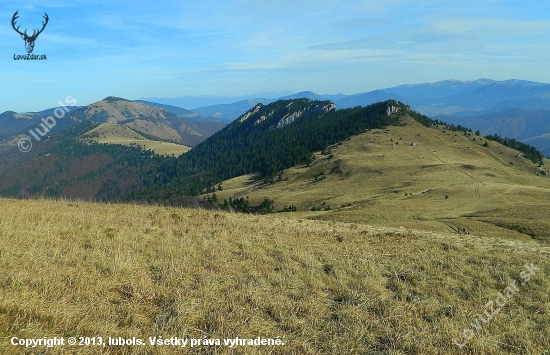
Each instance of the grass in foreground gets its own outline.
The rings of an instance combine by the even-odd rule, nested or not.
[[[110,205],[75,202],[0,200],[0,354],[38,354],[47,351],[45,347],[26,350],[9,345],[10,337],[27,338],[85,336],[117,337],[146,339],[154,336],[192,338],[282,338],[285,346],[235,348],[208,346],[182,349],[178,347],[66,347],[49,349],[48,354],[434,354],[543,354],[550,349],[549,249],[533,241],[517,241],[370,227],[365,225],[256,216],[187,209],[124,205]],[[540,268],[493,320],[483,326],[462,350],[452,344],[451,338],[461,341],[463,332],[491,300],[519,275],[527,262]]]

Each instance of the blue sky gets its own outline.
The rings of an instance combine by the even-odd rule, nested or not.
[[[156,1],[79,0],[23,1],[0,0],[0,110],[31,111],[53,107],[70,94],[83,106],[111,95],[132,99],[144,97],[174,97],[186,95],[244,95],[257,92],[300,91],[309,90],[322,94],[351,94],[404,84],[430,82],[447,79],[474,80],[479,78],[504,79],[522,79],[550,83],[550,6],[547,1],[461,1],[433,0],[403,1],[399,0],[371,1],[296,0]],[[48,61],[14,61],[13,54],[26,54],[23,39],[11,28],[11,17],[19,9],[18,24],[30,30],[40,27],[44,11],[49,15],[49,23],[36,42],[34,54],[47,54]]]

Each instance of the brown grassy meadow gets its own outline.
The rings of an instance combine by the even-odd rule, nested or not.
[[[518,240],[538,239],[546,243],[550,242],[550,174],[537,176],[538,167],[526,158],[518,157],[518,152],[492,141],[487,142],[490,147],[484,147],[485,138],[446,130],[442,125],[435,129],[425,127],[404,115],[401,120],[404,125],[372,130],[330,147],[331,156],[318,152],[311,166],[299,166],[285,170],[279,181],[277,176],[273,184],[265,184],[263,180],[255,181],[253,175],[242,176],[223,182],[224,191],[216,191],[218,200],[231,197],[250,197],[251,205],[258,204],[266,196],[274,200],[277,211],[291,205],[298,207],[294,217],[398,227],[452,233],[463,227],[477,235]],[[550,169],[550,160],[544,159],[544,169]]]
[[[31,201],[0,199],[0,354],[413,354],[546,354],[550,348],[550,277],[549,248],[535,240],[517,240],[368,226],[363,224],[286,218],[282,215],[258,216],[192,209],[63,201]],[[139,346],[71,347],[25,349],[9,345],[12,336],[23,338],[96,336],[146,339],[151,336],[194,338],[282,338],[285,346],[233,348],[206,346],[192,348]],[[477,332],[462,351],[451,343],[452,338],[461,339],[463,331],[489,301],[519,275],[527,262],[541,269],[481,332]]]
[[[148,139],[135,131],[125,126],[110,122],[106,122],[91,130],[81,137],[81,140],[89,140],[103,144],[117,144],[127,146],[138,146],[144,149],[151,150],[157,154],[162,155],[172,155],[177,157],[189,151],[191,148],[183,145],[170,142],[159,141]]]

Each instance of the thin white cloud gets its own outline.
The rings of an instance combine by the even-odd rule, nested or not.
[[[222,66],[222,68],[229,70],[252,70],[275,69],[279,69],[287,67],[282,63],[227,63]]]
[[[281,1],[269,0],[187,1],[165,0],[160,2],[112,0],[55,0],[45,3],[30,0],[26,3],[39,19],[45,8],[50,16],[50,23],[36,45],[50,57],[45,63],[15,62],[12,58],[14,51],[24,51],[23,44],[11,28],[9,19],[21,3],[14,0],[5,0],[0,15],[9,20],[0,23],[0,61],[4,60],[0,76],[0,91],[7,94],[0,98],[0,104],[11,103],[23,95],[32,95],[37,101],[44,97],[44,85],[51,93],[73,90],[84,97],[104,97],[116,93],[120,96],[177,96],[187,94],[232,94],[236,88],[244,93],[255,91],[310,90],[321,92],[358,92],[409,82],[486,77],[498,79],[513,77],[550,82],[546,60],[550,55],[550,18],[546,2],[531,0],[520,2],[501,0],[484,0],[475,4],[446,0],[391,0],[380,2],[357,0],[342,1],[330,0]],[[13,89],[13,82],[28,84],[37,80],[44,83],[30,89]],[[60,83],[53,80],[60,75],[64,78]]]

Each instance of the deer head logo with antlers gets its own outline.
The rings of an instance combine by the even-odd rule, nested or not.
[[[23,32],[19,31],[19,25],[16,29],[16,21],[18,17],[18,11],[16,11],[12,18],[12,26],[15,31],[20,34],[22,38],[25,42],[25,46],[28,54],[32,53],[34,48],[35,42],[40,33],[44,30],[48,22],[49,18],[46,12],[44,16],[45,21],[43,23],[42,29],[38,30],[34,30],[31,36],[27,35],[27,29]]]

